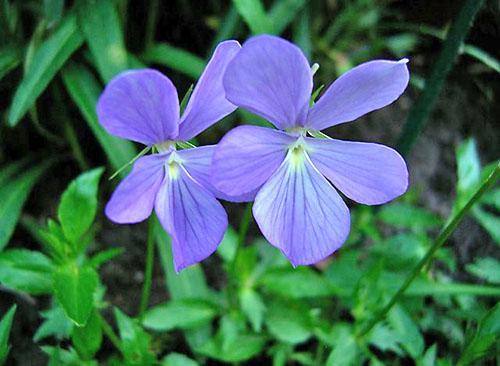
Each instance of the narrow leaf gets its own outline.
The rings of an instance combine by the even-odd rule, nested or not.
[[[252,32],[254,34],[271,33],[271,26],[263,5],[261,0],[232,0],[238,12],[244,20]]]
[[[10,71],[20,64],[21,60],[21,56],[17,48],[13,47],[6,47],[0,49],[0,80]]]
[[[17,306],[13,305],[1,319],[0,322],[0,364],[3,364],[8,354],[10,347],[8,343],[8,340],[14,316]]]

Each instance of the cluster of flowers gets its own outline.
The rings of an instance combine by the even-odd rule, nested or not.
[[[344,74],[329,87],[315,105],[310,101],[313,85],[311,66],[299,48],[285,40],[274,36],[262,35],[250,39],[241,46],[235,41],[226,41],[219,44],[196,86],[181,117],[177,92],[169,78],[151,69],[127,71],[113,78],[100,98],[97,108],[100,123],[110,134],[154,147],[157,152],[137,159],[131,172],[116,189],[106,207],[106,217],[117,223],[135,223],[145,220],[154,209],[164,229],[171,235],[174,263],[177,271],[200,261],[213,253],[222,239],[228,224],[226,212],[217,199],[239,202],[254,201],[253,215],[263,235],[288,258],[294,266],[312,264],[328,256],[340,247],[347,238],[350,228],[349,210],[336,189],[352,200],[369,205],[385,203],[405,193],[408,183],[408,174],[405,162],[397,152],[383,145],[312,137],[316,132],[349,121],[394,102],[403,92],[409,79],[406,59],[395,61],[378,60],[365,63]],[[216,145],[177,149],[180,141],[187,141],[235,110],[239,106],[270,121],[277,129],[246,125],[234,128]]]

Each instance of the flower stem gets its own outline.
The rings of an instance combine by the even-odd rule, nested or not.
[[[469,200],[446,224],[425,255],[406,278],[404,282],[386,305],[379,311],[375,317],[357,332],[356,337],[359,338],[369,333],[378,322],[382,320],[385,316],[396,303],[410,285],[415,278],[420,274],[421,270],[429,264],[437,250],[444,244],[462,220],[465,215],[479,199],[497,180],[500,170],[500,164],[499,162],[493,172],[487,177]]]
[[[152,284],[152,280],[154,260],[154,249],[156,226],[156,221],[154,217],[151,217],[148,222],[148,232],[146,254],[146,264],[145,268],[143,289],[140,304],[138,317],[142,318],[149,304],[150,295]]]
[[[115,333],[113,329],[100,312],[96,311],[97,315],[101,324],[102,329],[104,333],[108,338],[115,348],[121,352],[119,353],[123,353],[121,342],[119,338]]]
[[[247,233],[252,219],[252,204],[250,201],[245,207],[242,218],[240,222],[238,236],[235,253],[229,268],[228,273],[229,277],[228,290],[228,298],[230,304],[235,305],[238,303],[237,296],[238,285],[236,269],[239,255],[243,246],[245,242]]]
[[[398,150],[404,155],[408,155],[418,136],[428,119],[432,111],[444,84],[447,75],[451,69],[454,61],[459,52],[468,31],[472,25],[474,19],[484,0],[465,0],[462,9],[451,25],[442,49],[426,82],[425,88],[410,111],[398,143]]]

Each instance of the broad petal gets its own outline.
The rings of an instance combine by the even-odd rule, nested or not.
[[[180,150],[175,153],[181,157],[182,163],[189,174],[199,183],[214,194],[218,198],[233,202],[245,202],[252,201],[255,196],[256,191],[237,196],[230,196],[216,189],[211,183],[210,178],[212,160],[216,145],[208,145],[190,149]]]
[[[378,60],[361,64],[339,77],[326,91],[309,112],[307,127],[317,130],[321,130],[342,123],[352,121],[367,113],[384,107],[395,101],[404,92],[409,80],[409,74],[407,66],[408,59],[397,61]]]
[[[227,226],[227,216],[224,209],[211,192],[206,189],[194,180],[181,165],[176,165],[168,168],[169,172],[166,176],[157,196],[155,209],[159,219],[165,229],[172,237],[172,248],[175,268],[177,272],[206,258],[215,251],[222,239]]]
[[[180,122],[179,131],[179,139],[184,140],[189,140],[235,110],[236,106],[228,102],[226,98],[222,83],[222,79],[227,66],[241,48],[237,41],[225,41],[218,45],[211,59],[206,67],[195,88],[187,105]]]
[[[297,139],[286,133],[268,128],[253,126],[239,126],[227,133],[216,147],[212,163],[211,181],[216,189],[230,196],[239,196],[259,189],[276,170],[284,160],[289,145]]]
[[[268,120],[280,129],[302,126],[306,119],[312,88],[312,77],[310,67],[307,60],[299,48],[287,41],[278,37],[266,35],[254,37],[245,42],[241,50],[228,66],[223,81],[227,99],[234,104],[250,111]]]
[[[312,164],[307,155],[303,153],[302,157],[291,158],[289,154],[286,160],[257,194],[253,208],[253,213],[262,233],[271,244],[280,249],[293,265],[306,265],[320,261],[338,249],[344,242],[348,235],[350,226],[349,210],[337,192]]]
[[[405,161],[396,151],[386,146],[378,144],[325,139],[306,138],[307,144],[310,148],[310,158],[319,171],[327,177],[334,185],[348,197],[357,202],[370,205],[380,204],[390,201],[406,192],[408,184],[408,173]]]
[[[144,220],[149,217],[154,206],[155,198],[164,177],[164,165],[169,155],[163,155],[155,154],[145,156],[138,159],[135,163],[131,172],[118,186],[106,206],[105,211],[106,216],[111,220],[117,223],[136,223]]]
[[[166,141],[178,137],[179,105],[176,89],[170,80],[158,71],[148,69],[123,72],[111,80],[100,97],[97,106],[99,121],[110,134],[123,138],[149,145]]]

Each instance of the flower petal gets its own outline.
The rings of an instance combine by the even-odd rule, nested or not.
[[[397,61],[377,60],[361,64],[339,77],[326,91],[310,111],[306,126],[316,130],[321,130],[342,123],[352,121],[369,112],[379,109],[392,103],[404,92],[409,80],[409,74],[407,66],[408,59]]]
[[[138,159],[135,163],[131,172],[118,186],[106,206],[105,211],[106,216],[111,220],[117,223],[136,223],[142,221],[151,215],[154,204],[156,195],[159,189],[164,176],[164,165],[168,155],[153,154],[145,156]]]
[[[297,139],[286,133],[268,128],[253,126],[239,126],[227,133],[216,147],[212,164],[211,182],[216,189],[230,196],[236,196],[248,193],[260,188],[281,164],[285,157],[289,145]]]
[[[408,173],[405,161],[395,150],[383,145],[371,143],[353,142],[329,139],[322,139],[306,138],[307,145],[311,148],[310,155],[312,161],[319,171],[327,177],[334,185],[348,197],[360,203],[372,205],[385,203],[401,195],[407,190],[408,182]]]
[[[158,71],[148,69],[123,72],[111,80],[100,97],[97,106],[97,112],[100,122],[109,133],[116,136],[149,145],[163,142],[174,138],[178,135],[179,105],[176,89],[170,80]]]
[[[299,48],[287,41],[278,37],[266,35],[254,37],[245,42],[241,50],[231,62],[227,68],[223,81],[227,99],[234,104],[250,111],[267,119],[279,129],[301,126],[305,123],[312,89],[312,77],[310,67],[307,60]]]
[[[212,193],[196,182],[182,166],[175,163],[168,168],[169,172],[166,176],[157,196],[155,208],[158,217],[164,228],[172,237],[172,248],[175,268],[177,272],[204,259],[214,252],[221,241],[227,227],[227,216],[225,210]]]
[[[179,131],[179,139],[184,140],[189,140],[235,110],[237,107],[230,103],[226,99],[222,83],[222,79],[227,66],[241,48],[237,41],[226,41],[219,44],[215,50],[211,59],[206,67],[195,88],[187,105],[180,122]]]
[[[214,145],[208,145],[199,147],[177,151],[176,154],[181,157],[182,164],[190,175],[200,184],[214,194],[218,198],[233,202],[245,202],[252,201],[255,196],[256,191],[237,196],[229,196],[217,190],[211,183],[210,178],[212,159],[216,146]]]
[[[350,225],[349,210],[337,192],[312,164],[309,158],[304,152],[301,156],[292,158],[290,154],[282,165],[257,194],[253,208],[253,214],[263,234],[272,245],[280,249],[293,265],[306,265],[320,261],[338,249],[344,242],[348,236]]]

